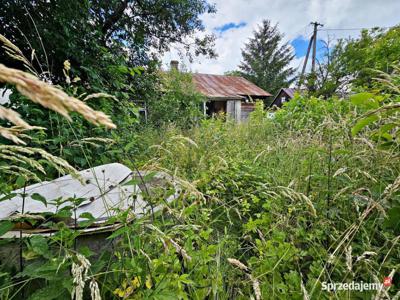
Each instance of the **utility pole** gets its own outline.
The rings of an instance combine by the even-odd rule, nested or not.
[[[322,26],[324,25],[317,22],[313,22],[310,24],[314,26],[313,35],[313,42],[314,40],[313,47],[312,64],[312,73],[316,72],[315,71],[316,53],[317,35],[318,30],[318,26]]]
[[[317,34],[319,25],[322,28],[323,24],[316,22],[310,22],[312,23],[310,24],[314,26],[313,33],[313,34],[310,39],[306,55],[301,74],[299,79],[298,88],[300,88],[303,81],[303,79],[308,61],[311,48],[312,47],[313,47],[312,60],[312,73],[316,72],[315,71],[316,53]]]

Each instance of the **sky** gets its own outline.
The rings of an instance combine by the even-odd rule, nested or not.
[[[163,56],[163,64],[166,69],[169,65],[170,60],[178,60],[189,70],[193,72],[216,74],[222,74],[228,71],[236,70],[241,60],[241,50],[263,19],[270,19],[273,24],[277,23],[280,31],[285,35],[284,40],[289,43],[293,50],[295,57],[290,66],[300,70],[306,54],[309,38],[313,32],[310,22],[317,21],[325,25],[318,33],[317,53],[319,57],[323,57],[324,47],[324,41],[330,40],[332,46],[338,38],[355,37],[359,35],[360,30],[342,30],[345,29],[379,27],[389,27],[400,23],[400,0],[210,0],[211,3],[215,3],[217,10],[217,14],[201,16],[206,32],[216,34],[216,51],[219,56],[215,59],[210,59],[203,57],[197,57],[191,64],[186,57],[182,57],[180,46],[174,45],[172,49]]]

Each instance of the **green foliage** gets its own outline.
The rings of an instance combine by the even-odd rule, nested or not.
[[[315,74],[310,74],[307,79],[307,86],[312,87],[313,94],[318,97],[321,96],[328,98],[336,94],[343,95],[347,94],[350,89],[359,89],[383,87],[373,79],[378,75],[378,71],[391,73],[400,60],[400,28],[397,26],[388,30],[377,28],[369,30],[362,30],[360,38],[341,39],[331,48],[328,40],[326,46],[327,50],[326,57],[319,64]]]
[[[91,85],[94,90],[113,91],[124,89],[122,83],[130,83],[125,79],[115,77],[115,72],[121,68],[145,65],[154,58],[148,55],[149,49],[158,49],[160,54],[169,49],[170,43],[185,43],[196,32],[205,30],[199,16],[206,13],[215,13],[215,8],[204,0],[154,1],[140,1],[126,0],[122,1],[88,0],[66,0],[48,3],[41,1],[24,1],[23,6],[20,1],[6,1],[0,8],[0,22],[7,25],[1,27],[0,32],[22,49],[26,57],[30,57],[34,49],[33,63],[38,70],[49,71],[54,82],[63,81],[62,65],[65,60],[70,60],[76,74],[84,82]],[[199,38],[193,39],[194,53],[215,56],[212,48],[213,40],[212,36],[206,35],[203,39]],[[12,62],[2,55],[0,61]]]
[[[398,67],[394,65],[394,72],[390,75],[385,73],[381,73],[382,77],[378,81],[376,85],[380,87],[381,91],[377,90],[374,93],[368,92],[359,93],[351,96],[350,99],[353,105],[355,105],[362,114],[356,121],[352,129],[353,136],[357,135],[361,130],[367,129],[371,138],[378,143],[380,147],[386,148],[397,147],[399,146],[400,126],[399,118],[400,108],[400,90],[398,89],[399,71]],[[390,95],[385,91],[391,91]]]
[[[209,298],[230,299],[247,299],[255,295],[254,285],[249,276],[258,282],[263,299],[304,299],[301,282],[312,299],[373,297],[375,291],[329,293],[321,289],[321,282],[346,282],[355,281],[374,282],[375,276],[381,279],[398,266],[398,209],[400,201],[396,179],[400,171],[400,165],[395,152],[379,150],[363,139],[353,138],[349,134],[351,123],[359,114],[349,101],[334,99],[323,101],[313,98],[297,97],[289,102],[271,118],[266,115],[260,102],[248,122],[239,125],[218,119],[202,120],[201,125],[184,131],[177,127],[169,126],[158,131],[146,130],[139,137],[147,150],[139,152],[135,162],[150,169],[162,169],[174,175],[181,185],[180,196],[165,211],[131,220],[128,211],[122,212],[108,222],[121,224],[118,229],[84,248],[80,243],[84,237],[76,230],[65,225],[62,218],[50,218],[51,222],[42,225],[56,229],[50,237],[37,236],[25,239],[23,271],[16,271],[10,265],[2,264],[2,272],[8,276],[0,277],[1,290],[4,294],[29,295],[43,299],[68,298],[75,286],[70,271],[73,265],[80,266],[85,258],[91,263],[83,294],[90,298],[90,283],[97,282],[103,299],[205,299]],[[164,203],[164,199],[176,191],[173,187],[167,187],[152,192],[149,201],[155,205]],[[228,258],[237,259],[246,266],[247,272],[228,262]],[[369,99],[369,94],[354,96],[355,103],[362,103],[361,98]],[[73,208],[66,208],[63,213],[71,215]],[[349,266],[349,250],[353,262]],[[11,227],[5,223],[3,232]],[[365,252],[377,254],[366,257]],[[90,222],[91,215],[83,216]],[[89,226],[86,220],[80,226]],[[388,292],[392,295],[397,291],[393,289]]]
[[[27,106],[24,98],[14,95],[11,104],[19,112],[47,130],[33,135],[30,143],[66,158],[80,168],[119,160],[134,169],[162,170],[173,175],[180,189],[167,185],[143,196],[153,205],[165,205],[165,209],[154,214],[150,212],[138,218],[133,218],[130,209],[110,218],[106,224],[117,226],[114,230],[90,237],[81,231],[95,221],[91,214],[82,214],[83,221],[76,225],[69,224],[75,208],[85,199],[67,199],[74,205],[62,207],[55,214],[31,215],[16,215],[0,222],[0,236],[23,223],[51,231],[50,236],[34,235],[20,239],[2,239],[0,255],[0,298],[54,299],[91,298],[97,293],[104,299],[318,299],[367,299],[379,296],[376,291],[345,291],[329,292],[321,290],[321,282],[380,281],[399,266],[400,162],[398,158],[398,76],[394,75],[380,82],[381,90],[366,91],[353,95],[350,100],[331,98],[326,100],[298,95],[273,114],[265,112],[262,103],[258,102],[248,121],[240,124],[220,118],[202,120],[201,105],[204,99],[194,90],[191,76],[174,71],[157,76],[154,71],[121,64],[118,68],[111,67],[112,78],[120,78],[115,82],[118,100],[103,96],[85,100],[113,116],[118,128],[114,133],[91,127],[79,116],[73,115],[74,125],[45,110]],[[137,110],[131,102],[131,92],[148,105],[151,127],[138,123]],[[10,191],[28,184],[22,175],[7,181],[1,180],[2,201],[11,197]],[[72,81],[65,84],[70,94],[85,97],[82,83]],[[381,139],[391,136],[391,142],[383,149],[368,141],[378,133]],[[36,194],[32,199],[46,204],[52,202],[59,206],[63,203],[63,199],[48,199]],[[178,199],[166,206],[164,200],[175,193],[179,194]],[[70,78],[80,75],[72,63]],[[394,287],[386,291],[391,298],[398,292]],[[144,178],[145,183],[153,178],[154,171]],[[47,178],[59,175],[47,170]],[[269,28],[268,34],[277,34],[275,28]],[[153,84],[161,86],[159,91],[151,88]],[[100,75],[92,69],[92,79]],[[113,1],[108,4],[113,7],[119,3]],[[281,37],[274,35],[274,42]]]
[[[193,83],[192,77],[190,73],[184,73],[174,70],[170,70],[172,71],[161,74],[161,95],[157,98],[150,99],[148,103],[149,117],[151,123],[157,126],[162,126],[173,123],[181,127],[189,127],[199,122],[203,115],[202,109],[205,98],[196,89]]]
[[[283,87],[288,87],[294,79],[295,70],[288,66],[295,56],[287,43],[282,44],[283,35],[278,30],[277,25],[273,26],[270,21],[264,20],[261,26],[254,33],[254,37],[249,40],[242,52],[243,60],[239,67],[243,76],[265,90],[274,95]]]
[[[361,38],[348,40],[344,45],[344,49],[342,54],[340,60],[344,65],[347,75],[354,76],[354,78],[351,82],[356,86],[361,87],[372,87],[373,83],[373,78],[377,76],[375,70],[387,72],[392,72],[392,65],[400,61],[400,27],[395,27],[389,30],[385,30],[377,28],[369,31],[365,30],[361,32]]]

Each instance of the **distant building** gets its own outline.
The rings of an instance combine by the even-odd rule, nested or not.
[[[11,93],[11,90],[6,89],[4,88],[0,88],[0,105],[3,104],[5,104],[9,102],[9,97]]]
[[[296,91],[294,88],[282,88],[275,97],[273,101],[270,106],[273,107],[275,106],[276,107],[280,108],[286,102],[287,102],[293,98]]]
[[[255,109],[255,105],[254,101],[259,99],[264,100],[272,95],[242,77],[236,76],[215,75],[209,74],[203,74],[195,73],[193,75],[193,79],[198,91],[208,99],[204,104],[204,114],[208,115],[212,115],[220,113],[224,113],[228,116],[232,117],[235,121],[239,122],[248,118],[248,115]]]

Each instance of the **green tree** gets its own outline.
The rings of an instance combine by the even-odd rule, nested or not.
[[[371,87],[375,81],[372,79],[377,76],[374,70],[378,70],[389,73],[393,71],[393,65],[400,61],[400,25],[389,30],[385,30],[380,28],[376,28],[371,30],[362,30],[360,38],[347,40],[343,53],[340,58],[341,63],[345,66],[347,74],[354,78],[350,81],[356,86],[362,86]]]
[[[329,40],[324,41],[325,49],[325,54],[322,61],[317,60],[317,67],[315,73],[311,73],[305,76],[305,80],[303,82],[313,96],[320,97],[327,99],[335,95],[343,96],[348,93],[350,76],[349,77],[345,67],[341,60],[344,51],[345,41],[340,39],[335,46],[331,48],[331,41]]]
[[[294,79],[295,69],[288,66],[295,56],[287,43],[282,43],[283,35],[278,30],[277,25],[272,25],[270,21],[264,20],[261,26],[254,33],[254,37],[250,38],[242,53],[243,59],[239,67],[244,77],[251,81],[260,87],[273,94],[283,87],[287,87]]]
[[[2,2],[0,6],[0,32],[20,48],[28,58],[34,49],[33,63],[37,69],[51,74],[53,82],[63,81],[63,62],[68,59],[71,63],[74,74],[80,77],[83,82],[90,83],[90,87],[104,90],[108,87],[113,90],[122,88],[122,80],[127,78],[125,73],[120,71],[121,66],[131,67],[146,64],[168,49],[171,43],[178,43],[195,45],[195,54],[215,55],[212,48],[213,36],[207,36],[203,39],[196,38],[192,41],[187,41],[195,32],[205,30],[199,17],[203,13],[212,13],[216,10],[204,0],[179,0],[175,1],[159,0],[56,0],[49,1],[39,0],[11,0]],[[0,62],[12,63],[4,55],[0,55]],[[151,50],[157,53],[155,57],[150,55]]]
[[[149,118],[151,123],[157,126],[162,126],[169,123],[173,123],[182,128],[189,127],[197,123],[202,117],[202,105],[205,97],[197,91],[193,83],[192,75],[189,73],[183,73],[173,69],[169,72],[163,73],[161,80],[162,91],[163,91],[159,97],[151,99],[148,103],[149,111]]]
[[[318,64],[316,74],[307,77],[306,83],[309,87],[315,85],[316,89],[313,93],[317,96],[321,96],[328,98],[335,94],[344,95],[348,93],[350,89],[375,88],[386,88],[374,79],[380,74],[377,71],[388,73],[394,72],[394,68],[400,61],[400,25],[389,30],[385,30],[381,28],[376,28],[369,30],[363,30],[359,38],[340,39],[332,49],[327,45],[326,58]]]
[[[83,100],[88,92],[112,94],[116,98],[104,97],[88,99],[90,105],[109,114],[117,126],[117,130],[110,132],[102,128],[94,128],[81,117],[74,115],[74,129],[66,120],[38,106],[27,106],[27,101],[17,93],[13,93],[10,105],[24,117],[30,117],[34,124],[48,129],[39,137],[34,136],[28,145],[41,147],[66,159],[77,168],[85,168],[91,165],[118,161],[131,154],[127,149],[134,149],[134,137],[138,130],[137,117],[137,109],[132,103],[145,103],[152,99],[157,99],[159,94],[158,58],[173,43],[184,44],[192,54],[213,56],[215,54],[212,48],[213,36],[207,36],[203,39],[193,38],[195,32],[204,30],[199,15],[207,13],[212,13],[216,10],[204,0],[50,0],[12,0],[0,2],[0,33],[21,49],[29,64],[29,70],[33,69],[42,78],[64,87],[67,92]],[[10,56],[0,48],[0,63],[21,69],[27,68],[21,61]],[[115,144],[109,143],[105,138],[114,140]]]

